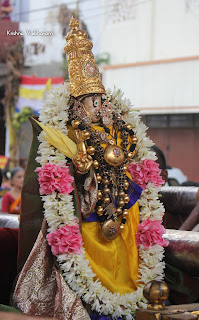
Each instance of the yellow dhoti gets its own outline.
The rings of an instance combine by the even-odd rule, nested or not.
[[[109,241],[103,240],[100,235],[100,227],[99,222],[83,222],[82,227],[82,234],[86,256],[89,261],[93,271],[96,275],[95,279],[99,278],[100,283],[113,293],[118,292],[121,294],[129,293],[137,289],[138,283],[137,284],[138,276],[138,250],[136,246],[135,234],[137,231],[137,226],[139,223],[139,210],[137,202],[128,210],[129,214],[124,229],[121,233],[115,240]]]

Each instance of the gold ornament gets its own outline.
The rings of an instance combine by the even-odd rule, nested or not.
[[[131,130],[132,128],[133,127],[129,124],[126,125],[126,126],[128,130]]]
[[[118,203],[119,207],[123,207],[125,203],[124,202],[123,198],[122,200],[119,200]]]
[[[90,138],[90,132],[86,130],[83,130],[82,133],[83,139],[86,140]]]
[[[119,206],[116,210],[117,214],[118,215],[122,214],[122,210]]]
[[[83,163],[79,163],[78,168],[80,170],[84,168],[84,164]]]
[[[95,148],[92,146],[91,146],[87,148],[87,151],[90,155],[94,155],[95,151]]]
[[[104,180],[103,178],[103,184],[105,185],[109,185],[110,181],[109,180],[105,178]]]
[[[113,113],[112,115],[113,110],[110,102],[106,101],[105,100],[101,107],[100,113],[102,118],[102,121],[105,126],[109,126],[108,127],[113,125]]]
[[[103,198],[103,202],[106,204],[109,204],[110,203],[110,199],[108,195],[107,195]]]
[[[127,159],[132,159],[134,155],[134,153],[133,152],[129,152],[127,157],[129,158]]]
[[[123,169],[126,173],[127,169],[127,165],[124,165],[123,168]]]
[[[126,194],[124,198],[124,202],[127,203],[129,202],[129,196]]]
[[[104,195],[105,194],[109,194],[110,193],[110,189],[107,187],[106,186],[103,190]]]
[[[166,283],[162,281],[155,280],[151,280],[144,288],[143,293],[144,297],[148,300],[149,303],[147,307],[148,309],[158,311],[158,310],[162,310],[164,309],[164,305],[163,301],[164,301],[168,298],[169,294],[169,289]]]
[[[101,199],[102,198],[102,194],[101,190],[98,190],[98,199]]]
[[[129,184],[127,180],[124,181],[124,186],[125,190],[127,190],[129,186]]]
[[[123,198],[125,196],[125,192],[122,190],[120,190],[118,194],[119,196],[119,197]]]
[[[124,209],[123,212],[123,217],[127,217],[128,215],[128,209]]]
[[[119,147],[115,145],[109,145],[105,148],[104,157],[105,161],[112,166],[118,166],[122,164],[124,160],[124,155],[123,150]]]
[[[109,219],[103,223],[101,227],[102,237],[106,240],[113,240],[117,238],[120,232],[120,227],[119,223],[115,220]]]
[[[103,215],[103,211],[104,211],[102,207],[100,205],[97,209],[97,214],[99,215]]]
[[[77,129],[79,124],[80,124],[80,121],[76,120],[73,120],[72,123],[73,128],[76,129]]]
[[[96,160],[94,160],[93,165],[95,169],[98,169],[99,167],[99,162]]]
[[[109,220],[112,216],[113,217],[117,216],[116,211],[116,209],[114,205],[112,204],[114,203],[111,203],[107,205],[105,209],[105,214],[108,218]]]
[[[132,143],[135,144],[139,141],[138,140],[136,136],[134,135],[132,139]]]
[[[102,179],[102,178],[98,173],[97,175],[97,182],[100,183]]]
[[[124,229],[125,225],[123,224],[120,225],[120,230],[122,231]]]
[[[64,49],[68,56],[68,68],[70,84],[70,91],[72,96],[77,97],[88,94],[95,93],[103,94],[105,91],[104,87],[102,84],[100,73],[93,55],[91,51],[93,45],[91,41],[87,38],[87,34],[82,30],[79,29],[79,24],[78,20],[74,17],[72,17],[69,24],[71,31],[67,34],[66,39],[67,43]]]

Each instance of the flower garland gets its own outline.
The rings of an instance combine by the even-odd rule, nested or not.
[[[144,176],[142,180],[144,189],[139,200],[141,222],[138,227],[137,242],[140,260],[139,268],[140,280],[140,284],[135,292],[124,294],[112,293],[108,290],[100,283],[99,279],[94,281],[93,277],[95,276],[86,258],[81,236],[78,225],[78,220],[74,213],[73,197],[71,196],[73,178],[69,175],[66,157],[53,147],[45,140],[43,131],[39,136],[40,145],[38,151],[40,155],[35,159],[43,167],[36,169],[39,175],[40,191],[42,199],[44,203],[44,214],[48,224],[48,231],[47,240],[53,253],[56,257],[63,276],[66,282],[75,293],[86,303],[90,304],[92,309],[101,314],[110,315],[115,319],[122,317],[128,320],[132,319],[137,307],[146,307],[146,301],[143,295],[143,287],[150,281],[154,279],[158,280],[162,280],[164,275],[163,272],[165,265],[163,261],[164,253],[163,247],[168,244],[161,238],[165,230],[161,224],[161,222],[164,212],[164,207],[160,202],[158,197],[159,187],[162,183],[155,163],[156,157],[155,153],[148,149],[154,144],[146,135],[146,126],[141,122],[138,112],[133,111],[129,100],[124,99],[121,90],[114,89],[112,93],[109,89],[106,95],[102,96],[112,104],[114,110],[132,125],[138,140],[135,157],[129,169],[132,175],[133,171],[140,182],[141,180],[139,173],[144,171]],[[58,129],[65,134],[67,134],[66,122],[68,119],[68,104],[70,96],[69,84],[65,83],[58,88],[51,90],[48,94],[44,106],[41,111],[39,120],[43,123]]]

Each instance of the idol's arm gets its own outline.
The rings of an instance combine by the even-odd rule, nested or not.
[[[77,154],[74,156],[72,161],[76,168],[78,174],[84,174],[88,172],[92,165],[93,161],[92,162],[92,157],[88,154],[87,153],[85,143],[82,134],[80,130],[74,130],[75,142],[76,140],[77,146]]]

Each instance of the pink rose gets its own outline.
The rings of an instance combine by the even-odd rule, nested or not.
[[[76,224],[72,226],[65,226],[59,229],[58,229],[54,232],[48,234],[46,238],[51,248],[53,255],[57,255],[65,253],[67,254],[74,253],[80,253],[80,249],[82,245],[82,238],[80,233],[78,224]]]
[[[143,246],[147,248],[151,248],[153,245],[157,244],[163,247],[164,247],[168,246],[169,242],[164,240],[162,236],[165,232],[166,234],[166,230],[161,223],[162,222],[158,220],[154,221],[151,221],[150,218],[146,218],[148,219],[143,220],[143,222],[138,225],[138,233],[136,233],[136,242],[138,247],[142,244]]]
[[[161,173],[161,169],[159,169],[159,165],[154,161],[149,159],[150,160],[145,159],[141,164],[137,164],[133,162],[129,165],[128,170],[130,173],[134,182],[138,184],[142,189],[146,189],[146,184],[149,182],[153,183],[156,186],[160,186],[164,184],[165,182],[160,175]]]
[[[38,179],[40,186],[40,193],[41,195],[46,194],[50,194],[56,190],[60,192],[60,193],[64,193],[68,194],[72,192],[73,190],[72,183],[74,179],[69,173],[69,168],[67,167],[56,166],[55,164],[46,163],[43,167],[39,167],[34,171],[39,173],[38,175]]]

